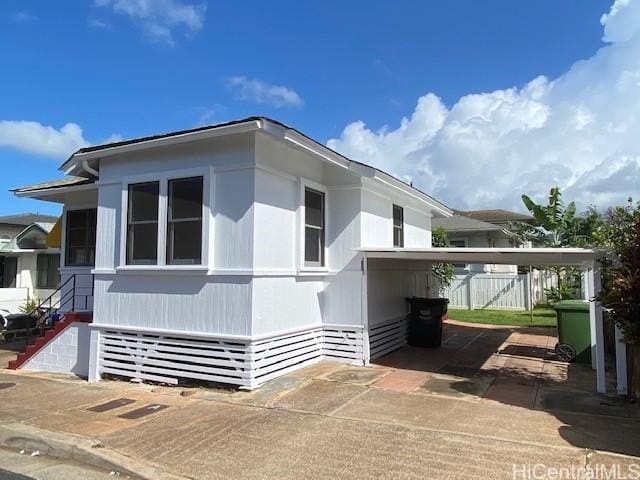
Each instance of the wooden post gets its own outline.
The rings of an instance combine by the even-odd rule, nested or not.
[[[589,267],[587,271],[588,273],[590,301],[590,319],[592,368],[596,369],[597,391],[600,393],[606,393],[605,361],[604,348],[604,338],[602,308],[600,302],[595,299],[600,291],[601,285],[600,270],[598,265],[595,261]]]
[[[474,298],[473,283],[474,274],[470,272],[469,274],[468,291],[468,308],[469,310],[473,310],[474,306]]]
[[[625,395],[628,393],[627,374],[627,364],[626,345],[623,340],[623,335],[621,329],[615,324],[615,341],[616,363],[616,377],[617,393],[620,395]]]
[[[89,364],[88,379],[89,383],[95,383],[100,381],[99,366],[100,344],[100,330],[91,327],[91,325],[88,327],[91,328],[90,334],[89,351]]]
[[[529,265],[529,271],[527,276],[528,282],[529,301],[530,319],[530,323],[533,324],[533,309],[534,305],[533,296],[533,272],[532,267],[533,266]]]

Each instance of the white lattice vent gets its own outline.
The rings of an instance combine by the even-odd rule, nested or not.
[[[340,326],[333,326],[329,325],[324,327],[324,353],[325,357],[344,362],[363,364],[363,335],[362,328],[358,327]]]
[[[406,316],[401,316],[371,327],[369,329],[370,355],[371,360],[378,358],[402,347],[407,343],[407,320]]]

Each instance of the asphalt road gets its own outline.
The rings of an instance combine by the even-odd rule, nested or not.
[[[91,467],[83,466],[79,464],[44,456],[31,456],[31,452],[20,453],[12,450],[0,448],[0,480],[98,480],[128,478],[115,473],[101,471]]]

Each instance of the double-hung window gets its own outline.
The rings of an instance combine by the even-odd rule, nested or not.
[[[152,265],[157,263],[158,229],[159,195],[159,181],[129,184],[128,191],[127,234],[126,257],[126,263],[130,265]]]
[[[168,181],[167,239],[166,246],[167,264],[187,264],[196,265],[201,263],[202,255],[202,232],[203,190],[203,177],[192,177],[194,178],[177,179]]]
[[[325,193],[309,188],[305,188],[305,212],[304,216],[305,220],[304,261],[305,266],[316,267],[324,267],[325,263]]]
[[[97,209],[84,209],[82,210],[70,210],[66,212],[66,231],[65,254],[65,266],[93,266],[95,262],[96,230]]]
[[[130,184],[128,188],[128,198],[126,252],[126,265],[158,265],[162,263],[158,249],[160,244],[160,252],[166,252],[166,265],[200,265],[202,261],[203,215],[203,176],[195,177],[164,180],[163,189],[166,185],[166,210],[159,210],[164,202],[160,202],[161,190],[159,181]],[[166,238],[159,238],[161,222],[166,218]]]
[[[393,247],[404,247],[404,219],[403,208],[397,205],[393,205]]]

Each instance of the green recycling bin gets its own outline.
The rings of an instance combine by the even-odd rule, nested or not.
[[[574,362],[585,364],[591,364],[591,345],[590,326],[589,305],[589,301],[573,300],[564,300],[553,305],[557,316],[558,342],[555,348],[556,356],[561,361]]]

